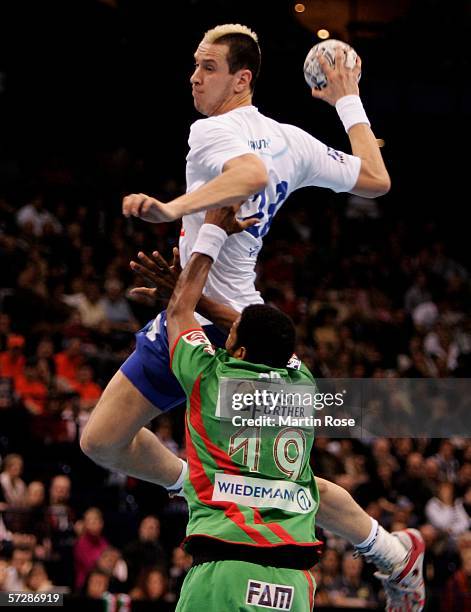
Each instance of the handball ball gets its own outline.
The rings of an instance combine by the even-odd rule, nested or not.
[[[319,89],[324,89],[327,85],[327,79],[316,57],[317,53],[321,53],[328,61],[332,67],[335,63],[335,54],[338,47],[344,49],[345,59],[345,64],[347,68],[353,69],[356,62],[357,54],[352,47],[341,41],[333,39],[330,39],[319,43],[312,47],[307,56],[304,63],[304,73],[305,79],[310,88]]]

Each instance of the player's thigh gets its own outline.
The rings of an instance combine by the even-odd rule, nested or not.
[[[149,322],[143,329],[136,334],[136,346],[134,351],[122,365],[120,370],[141,394],[152,404],[163,412],[171,410],[184,402],[186,398],[183,389],[171,370],[170,365],[170,356],[166,323],[166,312],[162,311],[154,320]]]
[[[129,443],[140,429],[161,413],[129,380],[119,369],[108,384],[92,413],[85,428],[81,442],[85,450],[90,450],[106,441],[107,448],[117,447]]]
[[[245,612],[254,612],[258,610],[289,610],[293,612],[307,612],[312,610],[315,588],[315,582],[311,573],[306,571],[262,566],[240,561],[220,561],[201,564],[191,569],[183,584],[176,612],[192,612],[197,609],[207,612],[220,612],[226,610]]]

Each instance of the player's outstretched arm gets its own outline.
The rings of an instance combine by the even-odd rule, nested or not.
[[[226,207],[238,204],[266,187],[268,180],[266,168],[262,161],[254,154],[246,154],[231,159],[225,163],[222,174],[218,176],[194,191],[183,195],[166,204],[145,194],[130,194],[123,199],[122,210],[124,216],[129,217],[133,216],[149,222],[157,223],[174,221],[185,215],[214,208]]]
[[[200,300],[211,267],[228,235],[240,232],[258,223],[257,219],[238,220],[236,216],[241,204],[239,203],[235,206],[223,208],[219,211],[208,211],[205,218],[205,222],[201,228],[190,259],[179,277],[167,308],[167,326],[170,346],[172,347],[181,333],[189,329],[200,327],[195,318],[194,313]]]
[[[345,66],[343,49],[337,49],[335,63],[333,67],[322,55],[317,58],[327,78],[327,86],[320,90],[312,89],[312,96],[325,101],[335,106],[347,132],[351,145],[353,154],[361,159],[361,165],[359,177],[351,192],[364,197],[371,198],[383,195],[389,191],[391,184],[390,179],[374,134],[370,127],[359,96],[358,80],[361,69],[361,59],[357,58],[356,66],[352,69]]]

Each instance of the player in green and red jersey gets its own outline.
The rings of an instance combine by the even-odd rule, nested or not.
[[[304,612],[312,608],[315,583],[309,569],[316,563],[320,543],[315,538],[315,515],[320,499],[309,461],[314,435],[313,429],[275,429],[273,435],[250,437],[231,425],[232,437],[216,412],[222,379],[258,380],[274,376],[285,383],[310,385],[315,390],[314,381],[307,368],[289,369],[286,365],[294,351],[295,331],[291,320],[278,310],[266,305],[248,306],[234,323],[224,349],[214,349],[195,318],[194,313],[222,236],[215,225],[208,225],[207,247],[200,241],[199,248],[208,254],[194,252],[178,281],[167,309],[167,321],[172,369],[187,395],[186,436],[189,469],[184,488],[190,511],[185,547],[194,555],[194,564],[184,583],[177,610],[254,610],[258,608]],[[256,466],[250,464],[250,446],[257,455]]]
[[[182,608],[197,609],[213,602],[213,609],[253,609],[258,607],[274,609],[284,609],[293,604],[294,593],[298,591],[301,609],[308,609],[313,593],[311,586],[312,577],[309,572],[292,569],[294,562],[286,560],[295,558],[297,564],[306,562],[313,548],[297,546],[296,554],[290,554],[294,549],[288,544],[273,545],[277,538],[267,538],[258,504],[260,495],[264,472],[273,468],[272,451],[256,466],[260,474],[256,484],[250,476],[244,475],[245,489],[236,480],[241,474],[231,474],[226,470],[214,471],[221,457],[235,464],[236,457],[244,467],[251,462],[242,453],[254,448],[248,437],[240,436],[226,453],[217,452],[218,447],[206,445],[202,437],[195,458],[208,459],[213,470],[213,481],[211,481],[211,467],[205,472],[202,462],[197,470],[190,473],[191,484],[189,491],[197,494],[191,475],[204,477],[202,483],[213,489],[211,495],[204,493],[197,512],[189,527],[187,545],[195,555],[196,567],[188,577],[181,601]],[[387,595],[387,610],[417,612],[423,608],[424,591],[422,573],[423,543],[417,530],[409,529],[389,534],[360,508],[347,492],[332,483],[316,477],[313,496],[312,489],[299,488],[306,496],[301,498],[304,512],[298,512],[298,521],[291,521],[297,528],[288,535],[301,534],[303,539],[312,537],[312,525],[306,521],[306,514],[310,514],[320,500],[316,497],[317,489],[321,492],[322,502],[318,509],[318,518],[323,527],[350,541],[365,559],[376,564]],[[265,310],[263,319],[253,326],[257,311],[251,308],[241,316],[230,308],[201,296],[197,306],[223,329],[233,326],[226,346],[232,358],[226,357],[215,370],[220,375],[231,362],[235,368],[247,365],[247,347],[251,346],[256,362],[270,364],[273,358],[278,359],[276,352],[282,346],[284,334],[280,318],[275,327],[268,332],[272,310]],[[226,494],[226,501],[240,503],[254,520],[252,525],[247,525],[245,512],[235,515],[229,511],[229,518],[236,516],[241,519],[245,534],[255,538],[253,544],[222,543],[210,537],[215,528],[213,520],[214,512],[207,508],[206,501],[221,502],[220,491]],[[135,290],[136,295],[153,299],[157,293],[161,297],[174,288],[178,272],[171,267],[155,252],[152,260],[140,253],[141,264],[132,261],[132,268],[156,284],[157,289],[140,288]],[[184,342],[202,343],[203,353],[217,357],[198,327],[185,335],[185,327],[194,324],[192,317],[188,318],[189,304],[197,300],[198,291],[188,294],[180,290],[173,296],[172,319],[176,316],[183,325],[169,328],[175,336],[171,338],[175,347]],[[214,224],[208,240],[201,250],[210,252],[213,259],[218,255],[214,252],[215,243],[227,237],[226,233],[214,236],[214,225],[228,234],[240,230],[243,224],[236,221],[232,212],[224,210],[207,212],[205,224]],[[301,453],[291,457],[291,465],[283,465],[283,446],[281,452],[275,453],[277,468],[289,476],[294,460],[297,468],[296,481],[304,476],[305,466]],[[302,367],[298,374],[281,367],[285,377],[291,381],[312,381],[309,372]],[[268,527],[269,531],[286,536],[278,527],[279,514],[274,507],[269,513],[274,519]],[[231,585],[231,591],[224,589],[226,600],[221,600],[221,592],[206,587],[221,581]],[[204,418],[197,418],[206,411],[193,410],[190,400],[188,419],[191,428],[191,414],[195,415],[198,428],[206,424]],[[186,271],[186,283],[204,283],[193,268]],[[217,428],[215,434],[221,442],[223,451],[227,446],[230,435],[222,436]],[[195,363],[191,363],[191,373],[184,373],[189,384],[195,379]],[[252,375],[267,375],[264,371],[251,364]],[[264,328],[267,334],[267,342],[255,342]],[[244,588],[246,604],[242,607],[237,603]],[[281,377],[280,368],[270,367],[272,373]],[[165,471],[166,466],[160,463],[155,470]],[[217,528],[224,530],[230,524],[223,522]],[[260,544],[260,532],[269,543]],[[179,482],[183,482],[186,469],[185,464]],[[310,585],[306,595],[304,576]],[[249,494],[242,501],[237,493]],[[239,562],[251,555],[252,562]],[[178,335],[183,330],[186,340],[181,340]],[[272,436],[270,449],[274,447],[276,441]],[[285,583],[279,583],[281,570]],[[302,523],[308,532],[298,529]],[[231,534],[240,533],[232,526]],[[285,506],[284,518],[290,515]],[[261,455],[266,456],[266,445]],[[272,497],[276,499],[279,487]],[[210,426],[216,423],[211,417]],[[199,434],[195,429],[195,441]],[[274,567],[275,562],[283,568]],[[223,565],[215,560],[224,560]]]

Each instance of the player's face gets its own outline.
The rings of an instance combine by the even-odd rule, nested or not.
[[[195,60],[195,69],[190,79],[195,108],[203,115],[210,116],[221,114],[231,109],[231,101],[238,92],[240,76],[239,71],[234,74],[230,74],[227,59],[227,54],[229,49],[227,45],[209,44],[201,42],[194,56]]]

